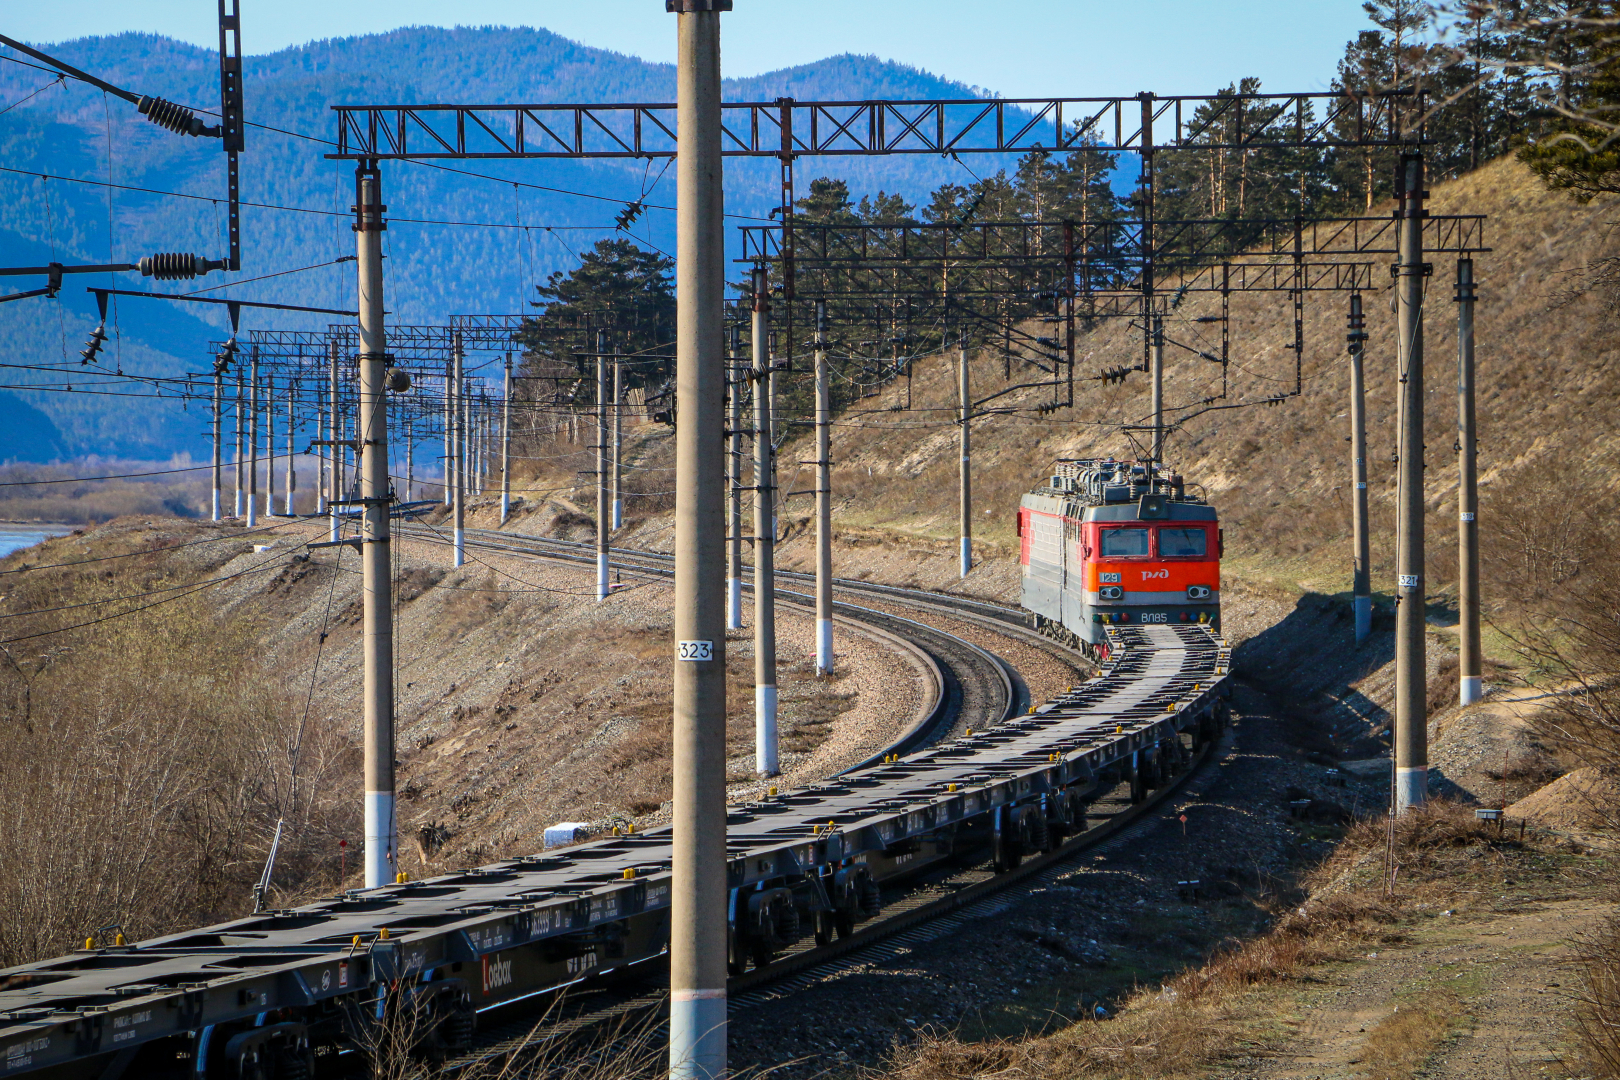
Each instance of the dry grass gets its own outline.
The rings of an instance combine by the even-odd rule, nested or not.
[[[1048,1035],[970,1043],[944,1032],[929,1032],[897,1054],[879,1075],[904,1080],[969,1080],[995,1074],[1161,1080],[1204,1076],[1224,1062],[1268,1052],[1293,1034],[1286,1020],[1290,1005],[1272,991],[1299,985],[1316,965],[1350,959],[1371,944],[1399,941],[1418,906],[1440,900],[1461,907],[1501,883],[1500,854],[1518,843],[1499,839],[1493,827],[1476,821],[1469,807],[1437,800],[1399,820],[1391,846],[1400,870],[1393,894],[1384,889],[1383,864],[1389,837],[1385,820],[1368,820],[1354,824],[1335,853],[1306,879],[1307,902],[1280,911],[1270,931],[1217,953],[1204,964],[1131,996],[1111,1019],[1078,1023]],[[1416,1005],[1405,1005],[1374,1032],[1367,1061],[1378,1080],[1409,1076],[1445,1035],[1458,1008],[1454,998],[1431,997]],[[1620,964],[1606,968],[1609,1007],[1620,1017]],[[1620,928],[1611,937],[1620,944]]]
[[[1461,1004],[1455,995],[1443,992],[1425,994],[1421,1000],[1407,1000],[1369,1031],[1362,1064],[1366,1067],[1368,1080],[1409,1080],[1430,1057],[1450,1032],[1454,1021],[1461,1010]]]
[[[225,618],[200,594],[110,621],[5,645],[0,674],[0,877],[0,966],[58,954],[112,923],[132,939],[238,915],[247,909],[278,819],[287,823],[275,880],[292,892],[336,885],[336,869],[324,857],[356,822],[336,778],[357,767],[355,747],[324,723],[301,724],[301,703],[253,663],[255,628],[242,620]],[[7,615],[79,604],[90,606],[7,618],[3,628],[15,639],[126,610],[130,603],[115,599],[216,573],[218,567],[153,555],[99,564],[96,572],[37,570],[11,580],[1,606]],[[76,538],[33,550],[30,556],[74,556],[88,543],[96,554],[140,539],[127,536],[104,545]]]
[[[1578,943],[1578,962],[1582,984],[1575,1020],[1586,1065],[1592,1076],[1609,1080],[1620,1076],[1620,918],[1610,918],[1597,934]]]

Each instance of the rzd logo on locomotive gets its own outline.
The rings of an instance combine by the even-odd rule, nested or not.
[[[482,957],[482,985],[484,994],[508,986],[513,982],[512,969],[512,962],[510,958],[502,958],[498,953]]]
[[[1159,578],[1167,579],[1169,575],[1168,567],[1150,571],[1141,571],[1142,579],[1147,580]]]

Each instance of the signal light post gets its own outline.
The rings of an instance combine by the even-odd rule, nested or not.
[[[674,611],[672,882],[670,941],[669,1077],[673,1080],[720,1080],[726,1072],[728,935],[725,802],[724,443],[717,435],[724,427],[724,197],[721,140],[720,12],[731,8],[730,0],[666,0],[667,9],[677,14],[677,296],[675,596]]]
[[[1363,363],[1366,335],[1361,294],[1351,293],[1347,340],[1350,359],[1350,420],[1351,432],[1353,559],[1352,604],[1355,642],[1360,643],[1369,636],[1371,623],[1370,544],[1368,526],[1368,497],[1366,451],[1365,387]]]
[[[1477,459],[1475,428],[1474,347],[1474,313],[1475,293],[1472,258],[1461,258],[1457,264],[1458,342],[1458,364],[1459,574],[1458,578],[1460,703],[1468,706],[1483,697],[1480,632]]]
[[[1424,434],[1423,303],[1425,266],[1423,261],[1424,175],[1422,155],[1410,152],[1402,155],[1397,184],[1399,262],[1396,267],[1397,337],[1400,409],[1397,509],[1397,595],[1395,728],[1394,748],[1395,782],[1394,801],[1397,814],[1425,802],[1428,772],[1424,560]]]

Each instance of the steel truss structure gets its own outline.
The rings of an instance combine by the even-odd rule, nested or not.
[[[1243,150],[1310,147],[1400,146],[1414,141],[1399,130],[1400,104],[1420,114],[1424,98],[1407,90],[1352,96],[1337,93],[1172,95],[1066,98],[910,100],[728,102],[722,105],[722,155],[792,158],[805,156],[1057,152],[1091,148],[1112,133],[1107,150],[1139,152],[1186,148]],[[335,106],[338,144],[328,158],[349,160],[522,158],[658,158],[676,155],[676,107],[675,103]]]

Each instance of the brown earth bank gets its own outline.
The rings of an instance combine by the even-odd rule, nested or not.
[[[61,953],[97,927],[118,922],[132,939],[241,913],[279,820],[287,826],[271,903],[282,905],[356,881],[359,842],[360,574],[351,551],[304,547],[326,533],[321,523],[274,521],[257,530],[142,517],[122,520],[35,545],[0,562],[0,707],[12,735],[0,745],[0,818],[10,822],[0,852],[12,889],[53,914],[0,929],[5,962]],[[394,565],[400,867],[414,877],[541,849],[543,827],[566,819],[597,829],[661,821],[670,795],[670,589],[666,581],[633,579],[599,605],[590,570],[471,551],[466,567],[452,569],[449,545],[430,539],[396,541]],[[931,705],[929,677],[918,654],[847,624],[838,626],[836,676],[815,677],[810,616],[784,605],[778,623],[782,786],[823,778],[881,750]],[[765,787],[753,777],[752,641],[747,627],[727,639],[730,798],[750,799]],[[128,835],[153,836],[141,857],[117,854],[116,828],[71,859],[92,897],[86,910],[62,897],[62,843],[94,826],[97,799],[118,799]],[[230,869],[207,873],[207,888],[177,880],[169,903],[139,901],[142,874],[188,876],[175,844]],[[184,739],[184,780],[157,774]],[[222,802],[217,821],[196,822],[210,798]]]

